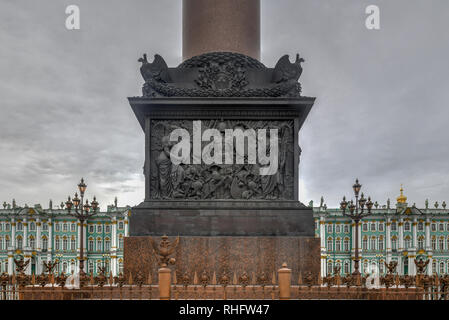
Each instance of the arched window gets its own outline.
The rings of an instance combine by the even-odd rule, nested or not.
[[[45,237],[42,237],[42,249],[43,251],[47,251],[48,247],[48,241],[47,237],[43,236]]]
[[[404,223],[404,231],[410,231],[410,224],[408,221]]]
[[[373,251],[377,250],[376,249],[376,238],[374,237],[371,238],[370,249]]]
[[[6,236],[5,239],[5,251],[6,249],[7,251],[10,246],[10,241],[9,236]]]
[[[58,237],[56,237],[55,242],[55,250],[59,251],[60,249],[60,241]]]
[[[444,231],[444,224],[443,223],[439,223],[439,231],[442,232]]]
[[[47,231],[48,229],[48,225],[45,221],[42,225],[42,229],[43,231]]]
[[[366,260],[363,264],[363,270],[361,270],[365,273],[368,273],[369,272],[368,267],[368,263]]]
[[[397,231],[397,224],[395,221],[391,223],[391,231]]]
[[[363,231],[368,231],[368,224],[367,223],[363,223],[362,228]]]
[[[336,262],[336,268],[340,269],[339,275],[340,273],[341,275],[342,270],[341,267],[341,263],[340,262]]]
[[[380,237],[378,240],[378,249],[379,251],[383,251],[384,249],[384,242],[383,238]]]
[[[36,227],[36,224],[33,222],[31,222],[30,225],[30,231],[35,231]]]
[[[89,238],[88,243],[88,250],[92,252],[93,250],[94,252],[94,240],[91,238]]]
[[[30,249],[35,249],[35,240],[33,236],[30,236],[29,239],[29,246],[32,248]]]
[[[71,240],[71,244],[70,246],[72,251],[75,251],[76,249],[76,242],[75,238],[72,238]]]
[[[336,241],[336,249],[334,249],[338,252],[342,251],[341,250],[341,241],[342,240],[338,239]]]
[[[349,247],[349,239],[347,238],[344,239],[344,245],[343,243],[344,249],[344,251],[348,251],[350,250]]]
[[[333,249],[333,242],[332,238],[328,238],[327,243],[327,249],[328,251],[332,251]]]
[[[350,225],[346,224],[344,226],[344,231],[345,233],[349,233],[349,226]]]
[[[64,223],[63,226],[63,231],[68,231],[68,227],[67,223]]]
[[[375,231],[376,229],[376,223],[374,222],[371,223],[370,231]]]
[[[22,222],[18,222],[17,225],[17,231],[22,231],[23,230],[23,226]]]
[[[346,261],[344,263],[344,272],[345,274],[349,274],[350,272],[349,267],[349,263],[350,262]]]
[[[59,223],[55,223],[55,231],[59,232],[60,230],[60,224]]]
[[[418,240],[418,249],[424,249],[424,239],[423,237],[419,237]]]
[[[439,274],[442,275],[445,273],[444,262],[440,262]]]
[[[439,250],[442,251],[444,250],[444,238],[440,238],[439,241]]]
[[[379,269],[380,274],[383,274],[384,272],[384,261],[382,260],[380,260]]]
[[[437,271],[436,266],[436,262],[434,259],[432,263],[432,268],[431,273],[436,273]]]
[[[63,249],[64,251],[68,250],[68,240],[69,239],[65,238],[63,240]]]
[[[71,232],[75,232],[76,230],[76,224],[75,223],[71,223]]]
[[[17,249],[20,249],[21,251],[22,247],[22,243],[23,245],[22,241],[22,237],[20,236],[19,235],[16,239],[16,245]]]
[[[333,266],[332,261],[328,261],[327,266],[327,274],[330,275],[333,273]]]
[[[102,233],[102,227],[103,226],[99,225],[97,227],[97,233]]]
[[[335,228],[336,228],[336,231],[334,232],[339,233],[341,232],[341,227],[338,223]]]
[[[433,237],[431,241],[432,249],[433,250],[437,250],[436,247],[436,239],[434,238]]]
[[[408,237],[405,237],[404,242],[405,249],[409,249],[411,246],[411,241],[410,237],[406,236]]]
[[[363,251],[367,251],[368,249],[368,242],[367,238],[364,238],[362,241],[362,249]]]
[[[97,240],[97,248],[96,246],[97,251],[102,251],[102,241],[99,237]]]
[[[109,239],[107,237],[105,240],[105,251],[110,251],[110,245],[111,243]]]
[[[392,237],[391,242],[393,252],[394,251],[398,250],[397,249],[397,239],[396,237]]]
[[[10,225],[11,224],[7,223],[5,225],[5,231],[10,231]]]
[[[379,231],[382,232],[384,231],[384,223],[380,222],[378,228]]]
[[[106,273],[109,273],[110,271],[110,263],[108,258],[106,261],[105,259],[105,269]]]
[[[418,231],[423,231],[424,230],[424,226],[423,222],[419,222],[418,225]]]

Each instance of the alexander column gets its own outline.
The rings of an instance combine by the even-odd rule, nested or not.
[[[291,62],[288,55],[283,55],[272,69],[260,62],[260,0],[183,0],[183,62],[176,67],[168,67],[161,55],[155,54],[152,60],[145,54],[139,59],[143,81],[142,96],[127,98],[145,135],[145,200],[132,210],[130,221],[130,237],[125,239],[125,272],[136,272],[143,267],[154,268],[154,258],[148,245],[151,237],[180,235],[180,243],[176,250],[176,267],[185,270],[213,268],[220,270],[236,270],[245,266],[247,272],[262,270],[270,273],[286,262],[293,271],[293,278],[310,271],[318,277],[320,266],[319,239],[314,238],[314,223],[312,209],[299,202],[299,166],[301,150],[298,138],[299,132],[316,98],[303,96],[299,80],[304,60],[297,54]]]

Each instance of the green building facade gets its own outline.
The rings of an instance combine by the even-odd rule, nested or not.
[[[0,273],[14,274],[15,270],[14,258],[18,259],[22,256],[26,260],[31,259],[26,270],[26,274],[40,274],[44,272],[43,261],[59,262],[55,270],[58,274],[62,272],[67,273],[77,272],[79,267],[80,245],[80,221],[68,214],[61,204],[58,208],[54,208],[50,200],[49,209],[43,209],[40,205],[19,207],[13,200],[12,205],[5,202],[0,210]],[[128,235],[129,229],[128,220],[131,207],[117,207],[116,203],[108,207],[106,212],[99,212],[84,223],[84,271],[98,275],[99,267],[105,267],[107,272],[115,276],[123,271],[123,256],[124,238]]]
[[[391,208],[389,199],[386,205],[379,206],[376,202],[372,210],[372,214],[361,221],[359,225],[359,243],[360,271],[364,276],[374,268],[383,275],[387,271],[384,264],[394,260],[398,262],[396,271],[401,275],[416,275],[415,259],[425,261],[429,260],[426,271],[428,275],[435,274],[441,275],[449,273],[449,212],[444,201],[440,205],[437,201],[430,207],[427,199],[424,208],[418,209],[415,204],[409,207],[401,187],[401,194],[398,198],[395,206]],[[321,275],[326,276],[334,273],[334,267],[340,267],[341,276],[354,272],[355,240],[355,223],[349,218],[344,216],[341,209],[333,209],[327,208],[322,199],[319,207],[314,207],[315,231],[315,236],[321,239]]]

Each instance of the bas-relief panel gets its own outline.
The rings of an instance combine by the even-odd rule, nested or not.
[[[294,200],[294,120],[201,120],[201,128],[202,132],[207,129],[216,129],[224,136],[225,129],[242,130],[252,129],[256,131],[260,129],[278,129],[278,167],[276,173],[271,175],[260,175],[260,164],[248,164],[247,155],[245,155],[245,164],[237,164],[235,160],[232,164],[183,164],[175,165],[170,158],[170,150],[176,142],[171,142],[169,138],[171,132],[178,128],[186,129],[192,138],[193,121],[185,120],[158,120],[152,119],[150,126],[150,173],[144,172],[150,175],[150,199],[190,199],[195,200],[218,199],[249,199],[278,200]],[[202,150],[210,141],[203,141],[201,146]],[[193,153],[193,146],[190,147],[191,153]],[[271,145],[267,145],[267,153]]]

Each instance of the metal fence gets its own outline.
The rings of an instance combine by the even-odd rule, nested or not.
[[[377,279],[377,283],[371,278],[358,275],[337,276],[328,276],[324,278],[315,278],[310,274],[291,280],[291,270],[285,264],[269,277],[264,274],[258,276],[244,273],[239,275],[226,273],[219,276],[214,272],[209,273],[205,271],[201,273],[185,274],[178,276],[168,268],[159,268],[158,283],[152,283],[152,275],[144,276],[141,272],[135,275],[130,274],[126,277],[122,274],[116,277],[103,275],[95,276],[83,274],[75,281],[62,274],[56,277],[52,274],[31,276],[20,273],[12,276],[5,274],[0,275],[0,300],[149,300],[153,299],[192,300],[231,300],[236,299],[265,300],[286,299],[355,300],[449,300],[449,275],[441,277],[434,275],[401,276],[393,274],[388,274]]]

